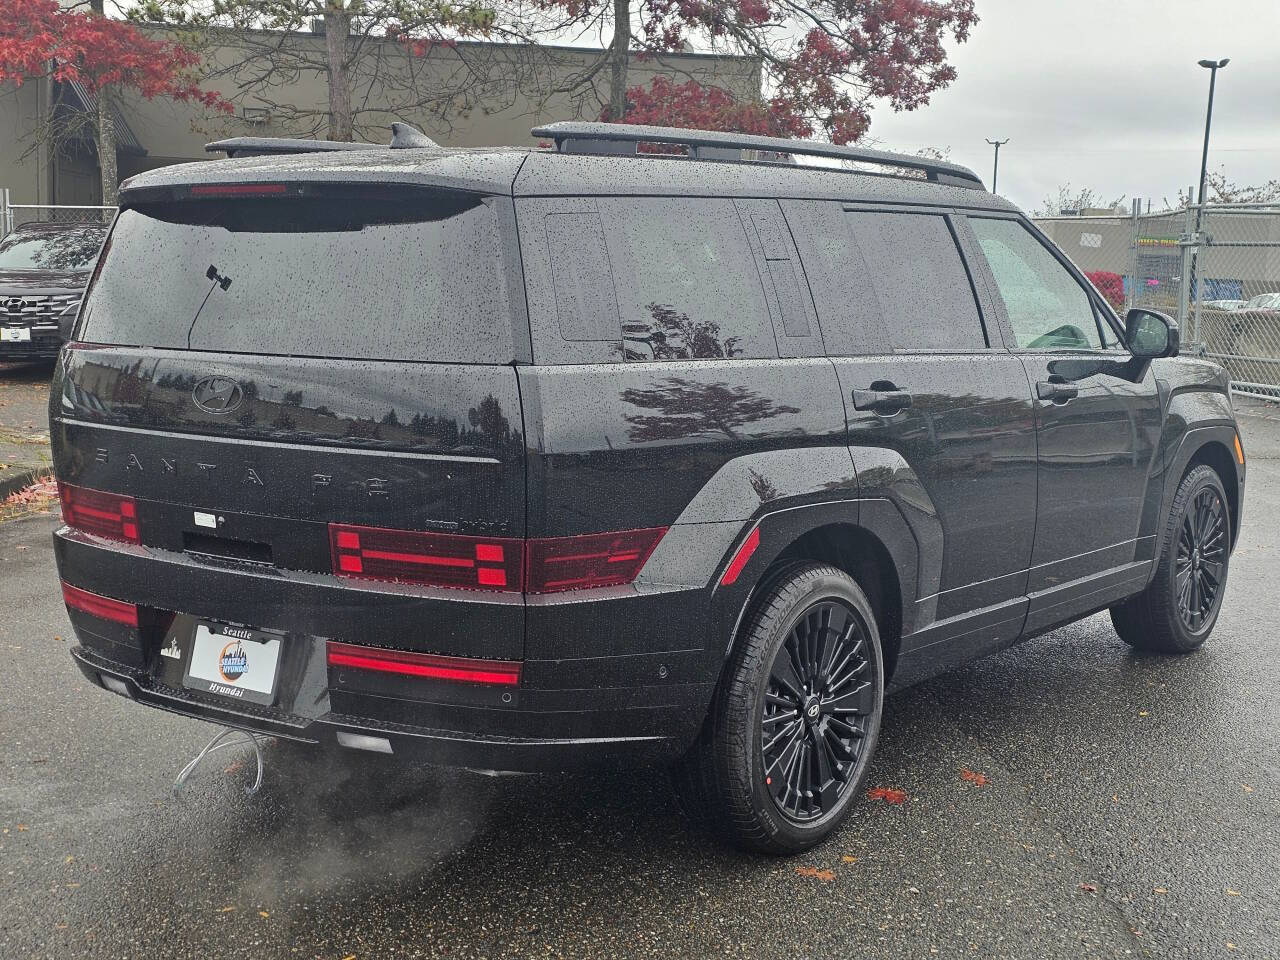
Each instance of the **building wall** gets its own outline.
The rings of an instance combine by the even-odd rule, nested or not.
[[[21,87],[0,86],[0,188],[9,188],[12,203],[39,203],[48,201],[51,187],[47,155],[48,151],[39,146],[32,154],[24,156],[31,144],[28,134],[35,128],[37,121],[47,107],[47,84],[38,80],[24,83]]]
[[[410,122],[442,144],[454,146],[529,145],[531,126],[554,120],[596,118],[606,97],[607,69],[597,74],[598,91],[593,96],[539,95],[596,62],[598,49],[543,48],[535,76],[529,48],[511,45],[460,43],[455,47],[438,45],[416,58],[398,43],[375,41],[378,83],[356,88],[354,100],[376,104],[403,102],[405,88],[411,85],[422,91],[452,89],[465,59],[486,61],[487,85],[434,111],[371,112],[357,117],[357,138],[386,143],[393,120]],[[211,75],[204,87],[217,90],[236,105],[236,117],[213,115],[199,107],[158,98],[150,101],[127,91],[118,98],[122,114],[148,153],[142,157],[120,154],[120,178],[159,166],[212,158],[204,149],[206,142],[234,135],[326,137],[328,98],[326,77],[322,72],[301,70],[286,84],[260,94],[238,92],[236,76],[216,74],[240,59],[240,44],[228,33],[229,40],[205,52]],[[60,203],[96,203],[96,164],[91,156],[84,160],[63,160],[51,174],[47,160],[18,162],[16,157],[30,137],[37,114],[33,82],[21,88],[22,106],[5,106],[8,96],[0,95],[0,186],[10,186],[15,198],[48,201],[52,191]],[[755,59],[674,53],[658,61],[633,58],[628,73],[628,85],[646,84],[658,74],[716,84],[745,99],[760,95],[760,67]],[[323,63],[324,36],[299,32],[286,40],[312,59]],[[269,110],[273,117],[265,123],[245,122],[244,109]],[[270,101],[294,106],[302,114],[287,123]],[[86,183],[93,196],[85,197]]]

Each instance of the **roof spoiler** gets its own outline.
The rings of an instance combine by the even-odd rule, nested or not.
[[[205,147],[206,152],[226,154],[228,158],[241,157],[303,154],[307,153],[387,149],[382,145],[372,143],[308,139],[302,138],[279,138],[246,136],[230,138],[207,143]],[[391,124],[392,138],[389,146],[393,149],[422,148],[438,148],[438,144],[411,125],[398,121]]]
[[[692,129],[597,122],[559,122],[532,128],[532,136],[553,139],[560,153],[591,154],[635,154],[639,143],[670,144],[684,146],[690,159],[745,162],[743,151],[757,151],[756,160],[780,156],[819,156],[922,172],[932,182],[983,190],[982,181],[974,172],[961,165],[920,156],[816,142]]]

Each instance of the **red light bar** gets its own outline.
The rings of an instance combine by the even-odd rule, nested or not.
[[[327,645],[327,659],[330,666],[347,667],[410,676],[469,683],[514,686],[519,684],[522,664],[518,661],[486,660],[415,653],[329,641]]]
[[[79,589],[62,581],[61,586],[65,603],[69,607],[99,618],[134,627],[138,627],[138,607],[133,604],[105,597]]]
[[[191,186],[190,196],[258,196],[281,195],[288,192],[289,186],[283,183],[234,183],[230,184],[204,184]]]
[[[526,590],[530,593],[547,593],[632,583],[668,528],[661,527],[558,538],[533,539],[526,543]]]
[[[330,523],[330,532],[333,573],[341,577],[411,583],[473,590],[519,592],[522,585],[522,541],[518,539],[478,537],[410,531],[401,531]]]
[[[720,585],[729,586],[735,583],[745,566],[759,546],[760,536],[758,525],[751,532],[735,554],[724,574]]]
[[[135,500],[129,496],[103,492],[59,482],[59,491],[63,520],[69,526],[93,534],[134,544],[141,544]]]

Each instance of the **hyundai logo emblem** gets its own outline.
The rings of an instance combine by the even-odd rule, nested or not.
[[[212,376],[203,378],[195,386],[192,394],[194,403],[203,411],[217,415],[228,414],[237,408],[243,400],[243,390],[237,382],[225,377]]]
[[[7,312],[15,314],[20,314],[25,306],[26,302],[24,299],[17,297],[6,300],[4,305]]]

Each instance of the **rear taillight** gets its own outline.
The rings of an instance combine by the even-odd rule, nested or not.
[[[440,587],[505,592],[551,593],[632,583],[666,531],[666,527],[542,539],[489,538],[329,524],[333,573],[340,577],[409,583]]]
[[[520,683],[521,664],[517,661],[496,661],[425,654],[362,646],[330,641],[327,645],[327,659],[330,666],[343,667],[409,676],[461,682],[514,686]]]
[[[59,483],[59,491],[63,520],[69,526],[92,534],[136,544],[141,544],[138,521],[136,503],[133,497],[93,490],[65,483]]]
[[[138,607],[133,604],[105,597],[82,590],[63,582],[62,589],[65,603],[68,607],[99,618],[134,627],[138,627]]]
[[[391,530],[340,524],[329,524],[333,570],[337,576],[476,590],[519,592],[521,588],[522,540],[506,538],[480,538],[448,534]]]
[[[527,542],[526,558],[526,590],[530,593],[548,593],[625,584],[633,581],[665,533],[667,528],[643,529],[557,538],[534,539]]]

